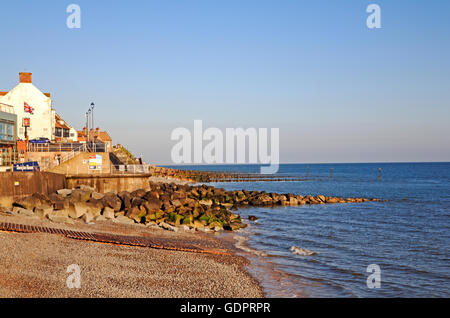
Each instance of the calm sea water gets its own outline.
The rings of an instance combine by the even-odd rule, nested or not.
[[[450,297],[450,163],[381,163],[377,164],[281,164],[279,174],[305,176],[309,168],[310,181],[282,182],[216,183],[212,185],[232,190],[243,189],[288,193],[350,197],[375,197],[389,201],[365,203],[302,206],[296,207],[252,208],[238,210],[242,216],[255,215],[260,219],[238,234],[247,238],[246,244],[253,249],[269,254],[253,258],[253,270],[265,289],[268,296],[279,296],[288,297],[301,295],[313,297]],[[248,172],[260,172],[257,165],[218,165],[214,166],[184,166],[185,169]],[[369,264],[378,264],[381,269],[381,289],[369,289],[365,283],[369,275],[366,270]],[[278,278],[265,277],[264,271],[258,270],[260,263],[269,263],[280,274]],[[292,245],[317,252],[315,256],[300,256],[292,254],[289,249]],[[382,168],[382,179],[378,179],[378,168]],[[333,177],[329,176],[333,167]]]

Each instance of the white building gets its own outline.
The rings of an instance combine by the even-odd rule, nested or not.
[[[55,141],[55,134],[56,114],[54,109],[52,109],[52,100],[49,93],[44,93],[32,84],[32,73],[19,73],[20,83],[9,92],[0,92],[0,103],[12,106],[17,117],[17,137],[25,141],[25,128],[23,127],[24,119],[30,123],[30,127],[26,128],[29,139],[41,138],[47,138],[52,141]],[[71,129],[68,139],[75,141],[77,140],[76,131],[70,127]]]

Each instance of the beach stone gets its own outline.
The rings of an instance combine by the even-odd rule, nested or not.
[[[131,207],[138,207],[144,204],[145,203],[146,203],[148,202],[139,197],[134,197],[133,199],[132,197],[131,203]]]
[[[115,218],[114,211],[113,209],[109,207],[105,207],[103,210],[103,216],[107,219],[113,219]]]
[[[29,216],[34,216],[34,212],[31,210],[19,207],[14,207],[13,209],[13,213],[14,212],[20,215]]]
[[[57,194],[64,196],[62,197],[66,197],[72,193],[72,190],[70,189],[61,189],[56,191],[57,193]]]
[[[77,188],[81,190],[86,191],[91,193],[95,191],[96,190],[92,187],[87,185],[81,184],[83,185],[79,185]]]
[[[90,223],[92,222],[94,218],[92,214],[89,212],[87,213],[86,213],[82,216],[82,220],[83,219],[85,223]]]
[[[90,199],[91,195],[91,192],[86,190],[80,189],[74,189],[71,194],[71,198],[76,202],[86,202]]]
[[[64,197],[63,196],[56,193],[51,193],[48,197],[48,199],[52,202],[50,203],[60,202],[58,201],[63,201],[64,199]]]
[[[38,206],[40,207],[36,207],[35,210],[36,215],[41,218],[46,218],[47,216],[48,215],[53,212],[53,208],[48,206]]]
[[[159,211],[161,207],[161,202],[159,199],[153,198],[149,198],[144,205],[148,213]],[[170,203],[167,201],[166,201],[166,202]],[[164,204],[166,204],[165,202]],[[170,204],[169,205],[170,207]]]
[[[113,222],[123,224],[134,224],[134,221],[131,219],[127,217],[122,215],[119,215],[113,219],[112,220]]]
[[[330,204],[337,203],[340,201],[338,198],[327,198],[326,201],[326,203]]]
[[[122,206],[122,200],[115,194],[111,192],[106,194],[105,195],[102,200],[104,206],[108,206],[110,207],[116,212],[120,211]]]
[[[99,215],[95,217],[95,221],[107,221],[107,218],[106,217],[102,215]]]
[[[142,198],[147,201],[152,198],[155,199],[159,199],[160,197],[159,193],[156,191],[148,191]]]
[[[141,198],[145,195],[146,195],[147,192],[143,189],[138,189],[130,193],[131,197],[133,198],[138,197],[136,198]]]
[[[163,222],[161,222],[160,224],[159,222],[159,226],[164,229],[167,230],[175,232],[178,232],[178,228],[170,225],[170,224]]]
[[[194,220],[193,224],[194,228],[198,229],[199,228],[203,228],[205,226],[203,222],[202,224],[202,222],[198,220]]]
[[[126,215],[125,213],[126,217],[127,217],[137,222],[137,223],[141,223],[143,217],[145,217],[147,213],[146,212],[145,208],[142,207],[140,208],[136,206],[127,210]]]
[[[325,196],[321,195],[319,195],[316,197],[317,201],[321,202],[325,202],[326,200]]]
[[[28,196],[14,201],[13,205],[16,206],[18,206],[22,208],[30,210],[34,210],[35,207],[42,205],[42,204],[41,200],[34,196]]]
[[[96,192],[92,192],[91,194],[91,198],[96,200],[100,200],[103,199],[104,195],[104,194]]]
[[[70,207],[67,211],[68,211],[68,216],[73,219],[77,219],[81,217],[86,213],[88,212],[88,207],[86,203],[84,202],[73,202]]]
[[[53,222],[58,223],[64,223],[73,224],[73,221],[69,219],[68,214],[66,211],[53,211],[47,215],[47,218]]]
[[[213,221],[215,222],[212,222],[208,224],[209,228],[214,229],[216,228],[223,229],[223,227],[221,223],[217,221]]]
[[[250,215],[249,214],[248,219],[251,221],[256,221],[258,218],[256,216]]]
[[[179,199],[174,199],[176,200],[172,200],[171,203],[174,207],[180,207],[182,205]]]
[[[190,231],[190,227],[186,225],[181,225],[180,227],[185,231]]]
[[[130,192],[126,191],[122,191],[118,193],[118,197],[122,200],[122,209],[127,209],[131,207],[131,202],[132,198]]]
[[[203,199],[199,201],[199,204],[207,206],[212,206],[212,202],[213,203],[211,199]]]
[[[103,208],[103,204],[102,204],[101,200],[98,200],[92,199],[86,203],[89,214],[90,212],[94,218],[95,217],[101,215],[101,212]]]
[[[53,208],[56,210],[60,210],[69,209],[70,205],[70,200],[68,199],[62,199],[64,200],[57,201],[53,203]]]

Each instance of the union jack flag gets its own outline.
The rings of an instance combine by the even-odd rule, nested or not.
[[[24,103],[24,112],[29,112],[27,113],[33,114],[34,108],[30,106],[25,102]]]

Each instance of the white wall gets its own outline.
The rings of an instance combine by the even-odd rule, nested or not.
[[[18,134],[18,138],[25,139],[24,129],[22,126],[23,118],[30,118],[31,125],[31,129],[28,129],[28,135],[30,139],[44,137],[51,140],[54,132],[54,119],[53,112],[51,108],[51,99],[45,95],[31,83],[20,83],[7,94],[0,98],[0,102],[5,104],[12,105],[17,116]],[[34,108],[33,114],[27,113],[24,110],[24,102]]]

